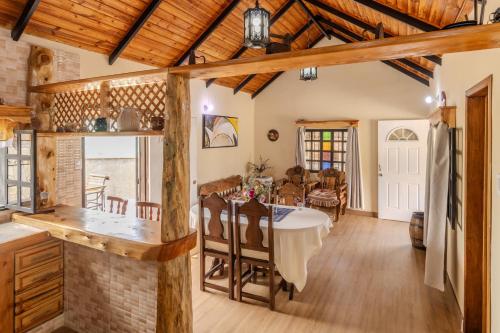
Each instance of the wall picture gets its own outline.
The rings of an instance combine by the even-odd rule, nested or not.
[[[210,148],[234,147],[238,146],[238,118],[232,117],[213,115],[203,115],[203,149]]]

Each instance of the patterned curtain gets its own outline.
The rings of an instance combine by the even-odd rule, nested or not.
[[[305,128],[300,126],[297,130],[296,143],[296,150],[295,159],[296,165],[306,168],[305,153]]]
[[[354,127],[350,127],[348,130],[347,147],[346,174],[348,190],[348,207],[354,209],[363,209],[363,190],[361,173],[359,144],[358,133],[358,129]]]

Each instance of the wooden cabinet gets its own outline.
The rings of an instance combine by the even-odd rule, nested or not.
[[[33,246],[16,251],[14,255],[14,316],[15,332],[20,333],[25,332],[57,316],[63,312],[63,277],[64,273],[63,250],[63,245],[62,241],[56,240],[51,240]]]

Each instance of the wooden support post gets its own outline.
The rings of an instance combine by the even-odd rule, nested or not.
[[[190,111],[190,102],[189,79],[183,76],[167,74],[167,93],[163,151],[164,149],[162,192],[162,217],[161,236],[162,242],[167,242],[182,238],[189,234],[189,145],[191,116]],[[157,333],[191,333],[193,329],[191,282],[191,270],[189,253],[169,261],[159,264],[158,277],[157,306]]]

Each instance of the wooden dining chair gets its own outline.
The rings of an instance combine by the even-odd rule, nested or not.
[[[298,203],[305,203],[305,190],[303,186],[298,186],[292,183],[287,183],[278,189],[277,188],[276,204],[291,206],[297,206]]]
[[[204,292],[206,287],[228,293],[230,299],[234,300],[234,251],[233,230],[232,207],[231,201],[227,202],[216,193],[212,193],[209,197],[200,197],[199,204],[199,208],[200,212],[199,217],[200,245],[200,290]],[[207,281],[215,272],[224,270],[226,262],[228,266],[228,286],[224,287]],[[206,273],[205,262],[207,257],[211,257],[217,260],[215,264]],[[210,218],[207,225],[205,225],[205,216],[204,211],[206,207],[210,212]],[[227,214],[227,222],[225,227],[222,221],[222,214]]]
[[[161,204],[150,202],[137,202],[136,205],[136,216],[141,219],[143,219],[160,222],[161,220]]]
[[[123,199],[119,197],[113,196],[107,196],[108,205],[110,214],[111,213],[119,214],[121,215],[125,215],[127,210],[128,202],[128,200]],[[116,205],[116,210],[114,210],[115,208],[115,203]]]
[[[252,299],[266,303],[268,303],[271,310],[275,310],[275,295],[281,288],[286,291],[287,287],[286,281],[282,277],[278,284],[275,283],[275,276],[281,277],[275,266],[274,257],[274,235],[272,207],[267,207],[260,203],[255,199],[251,199],[250,201],[241,205],[236,204],[235,211],[236,264],[237,296],[238,301],[242,301],[243,297]],[[265,297],[244,291],[243,289],[248,282],[255,281],[255,277],[258,271],[263,271],[267,272],[269,292],[269,297]],[[268,232],[268,243],[267,247],[263,245],[264,233],[260,226],[261,220],[267,217],[268,221],[267,234]],[[241,216],[245,216],[248,222],[244,234],[246,238],[244,242],[242,238]],[[289,299],[293,299],[293,293],[294,285],[290,287]],[[243,273],[243,264],[246,264],[247,268]]]

